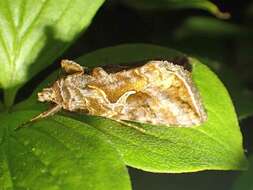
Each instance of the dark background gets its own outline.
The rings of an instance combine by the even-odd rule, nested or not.
[[[253,60],[253,46],[252,33],[243,36],[242,47],[246,46],[245,51],[238,48],[238,39],[241,40],[240,36],[232,34],[228,37],[228,33],[223,34],[219,32],[217,36],[215,32],[192,34],[185,38],[179,38],[175,39],[175,34],[182,25],[186,19],[196,16],[204,16],[220,20],[206,11],[189,9],[185,10],[154,10],[146,11],[133,9],[124,4],[119,1],[107,1],[98,12],[88,30],[80,37],[58,61],[63,58],[74,59],[86,53],[101,48],[126,43],[150,43],[170,47],[188,53],[217,61],[226,68],[232,69],[234,75],[233,79],[237,81],[238,75],[242,75],[243,84],[248,90],[253,90],[252,81],[253,70],[252,66]],[[231,189],[235,181],[241,173],[237,171],[207,171],[183,174],[161,174],[151,173],[129,168],[129,171],[134,190],[160,190],[174,189],[178,190],[185,189],[191,190],[196,189],[215,189],[220,190]],[[245,13],[251,1],[247,0],[241,1],[221,1],[215,0],[214,3],[223,11],[228,12],[232,15],[231,19],[224,21],[240,27],[252,28],[253,19],[245,17]],[[244,145],[247,155],[253,154],[253,117],[249,117],[240,121],[241,128],[244,138]],[[21,89],[17,96],[16,102],[20,101],[28,97],[34,87],[48,75],[53,70],[57,68],[57,64],[54,64],[34,78]],[[233,88],[233,81],[226,81],[224,78],[224,84],[228,83]],[[240,107],[240,100],[236,104],[236,108]],[[237,53],[238,49],[246,54]],[[219,76],[223,80],[222,71]],[[215,69],[215,65],[210,65],[210,67]],[[234,93],[228,89],[230,93]]]

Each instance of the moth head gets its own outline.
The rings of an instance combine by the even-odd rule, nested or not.
[[[38,99],[40,102],[44,102],[46,101],[51,102],[55,102],[56,96],[56,94],[53,88],[45,88],[40,92],[38,94]]]

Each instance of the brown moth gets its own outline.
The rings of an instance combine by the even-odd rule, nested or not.
[[[74,112],[81,112],[86,114],[100,116],[120,121],[124,120],[155,124],[187,126],[199,125],[207,119],[207,115],[202,104],[199,93],[193,83],[190,72],[186,70],[181,66],[165,61],[150,61],[142,66],[126,70],[127,69],[112,73],[106,72],[103,68],[99,67],[94,68],[89,74],[85,74],[85,69],[75,62],[67,60],[62,60],[61,65],[67,75],[54,82],[52,86],[44,89],[38,93],[38,100],[42,102],[48,101],[54,103],[54,107],[47,111],[30,120],[32,121],[52,115],[62,109]]]

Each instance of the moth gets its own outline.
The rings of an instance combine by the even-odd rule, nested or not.
[[[31,119],[31,121],[47,117],[56,113],[62,109],[74,112],[80,112],[85,114],[105,117],[120,121],[134,121],[144,123],[163,125],[192,126],[201,124],[207,119],[207,115],[203,106],[199,93],[192,80],[190,72],[183,67],[167,61],[154,60],[137,67],[128,69],[123,68],[119,71],[109,72],[101,67],[97,67],[93,69],[87,74],[86,69],[73,61],[67,60],[62,60],[61,66],[67,75],[56,80],[51,87],[45,88],[37,94],[39,102],[51,102],[54,106],[50,109]]]

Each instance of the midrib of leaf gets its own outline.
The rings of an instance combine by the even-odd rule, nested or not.
[[[3,2],[6,2],[6,8],[8,15],[7,13],[6,21],[7,19],[10,23],[11,28],[13,37],[13,42],[12,46],[13,48],[12,52],[13,56],[12,54],[10,62],[11,68],[12,71],[13,69],[13,72],[11,72],[10,82],[11,84],[14,79],[15,74],[16,76],[16,64],[15,66],[17,52],[16,50],[18,42],[17,44],[17,30],[14,23],[12,14],[11,13],[9,5],[9,1],[7,0]]]
[[[111,133],[108,133],[101,130],[101,131],[109,136],[111,136],[124,142],[129,143],[137,147],[142,147],[142,150],[146,150],[146,151],[157,155],[161,157],[165,160],[168,161],[169,159],[165,156],[167,155],[156,151],[153,150],[155,149],[149,148],[146,146],[142,146],[144,145],[136,143],[133,141],[125,139],[127,138],[122,138],[118,136]],[[192,167],[188,167],[187,172],[194,172],[204,170],[208,168],[199,167],[201,168],[195,167],[194,166],[194,170]],[[203,149],[191,148],[193,147],[182,145],[184,146],[180,145],[183,143],[177,143],[177,145],[184,147],[188,147],[189,149],[196,150],[201,150],[201,152],[204,152]],[[174,171],[172,170],[168,170],[169,173],[173,172],[178,173],[180,172],[179,170]],[[212,169],[219,169],[219,167],[215,168],[215,166],[213,166]],[[204,163],[204,162],[201,164],[208,165],[208,163]],[[185,172],[185,169],[186,168],[184,168],[181,172]],[[157,170],[157,172],[162,172],[159,170]],[[155,171],[155,169],[152,169],[152,171]],[[144,168],[139,168],[142,169]],[[208,151],[207,152],[208,154]]]
[[[3,162],[4,160],[5,165],[4,165],[6,170],[4,170],[8,172],[7,177],[6,174],[4,178],[5,179],[3,179],[5,183],[6,184],[12,189],[14,189],[15,185],[13,181],[12,175],[13,176],[10,166],[8,152],[7,153],[5,152],[9,150],[9,147],[7,150],[1,145],[3,143],[3,142],[0,144],[1,146],[0,147],[2,151],[1,150],[2,154],[3,158],[4,156]],[[6,141],[7,145],[8,147],[9,145],[8,140]]]
[[[33,26],[35,25],[41,14],[50,0],[47,0],[43,1],[40,9],[37,14],[34,18],[34,19],[29,26],[24,32],[23,36],[20,36],[19,38],[19,42],[18,53],[15,55],[18,56],[20,54],[21,48],[24,43],[25,39],[29,36],[29,33],[33,30]],[[25,10],[24,8],[24,11],[21,11],[22,14],[21,18],[22,18],[21,20],[23,21],[24,20]],[[40,41],[43,36],[43,33],[42,33],[40,38],[36,41]],[[36,45],[38,43],[34,43],[34,44],[31,49],[33,49]],[[21,28],[23,23],[22,21],[20,27]],[[13,72],[16,73],[16,71]]]
[[[16,27],[15,26],[12,15],[10,9],[8,1],[3,1],[6,2],[6,9],[8,13],[6,20],[9,20],[11,25],[13,40],[13,50],[11,54],[7,49],[3,39],[1,39],[2,42],[6,51],[8,58],[9,64],[10,62],[12,73],[11,71],[9,80],[10,79],[9,83],[13,83],[15,79],[15,77],[17,73],[16,60],[19,54],[20,54],[21,48],[24,43],[25,39],[29,36],[30,32],[33,30],[34,26],[42,13],[46,6],[50,0],[45,0],[42,4],[40,9],[38,13],[34,18],[34,19],[24,33],[24,35],[20,37],[18,41],[17,42],[17,37],[18,31]],[[5,105],[7,108],[11,106],[13,104],[16,92],[16,90],[10,90],[6,89],[4,93],[5,93],[4,98]],[[68,1],[68,2],[59,18],[60,19],[64,14],[64,12],[68,9],[69,3],[72,1]],[[21,21],[25,20],[24,19],[24,16],[25,8],[21,13]],[[40,38],[35,41],[40,41],[43,37],[43,33]],[[36,43],[35,42],[31,49],[32,49],[38,44]],[[23,22],[18,22],[21,24],[20,27],[22,27]]]
[[[145,143],[136,143],[135,141],[128,138],[124,138],[120,136],[118,136],[112,133],[107,132],[107,130],[103,130],[96,126],[88,122],[84,124],[87,124],[92,126],[95,128],[105,134],[114,138],[118,139],[122,141],[133,145],[137,147],[142,147],[142,150],[147,150],[147,152],[150,152],[160,156],[161,157],[163,157],[163,159],[167,160],[164,153],[158,152],[154,149],[151,147],[146,146],[142,145]],[[194,148],[183,143],[177,142],[175,143],[171,141],[169,141],[169,139],[164,138],[160,138],[154,134],[146,133],[143,132],[135,129],[137,131],[134,131],[140,133],[146,136],[148,136],[152,138],[156,138],[164,143],[172,143],[185,148],[193,150],[197,150],[203,153],[204,152],[206,152],[208,155],[210,151],[202,149],[194,147]],[[193,128],[191,130],[195,131],[193,132],[198,132],[208,137],[206,138],[215,142],[219,144],[224,148],[222,152],[223,152],[224,155],[224,149],[228,154],[226,155],[231,155],[232,151],[227,148],[229,147],[224,146],[224,144],[219,141],[206,133],[202,131],[197,130]],[[186,171],[198,171],[203,170],[203,167],[199,167],[202,169],[200,169],[196,167],[194,169],[190,168]],[[121,123],[119,127],[129,127],[127,126],[122,126]],[[212,167],[212,169],[221,169],[218,167],[216,168]],[[172,171],[170,170],[170,172],[174,172]],[[160,171],[158,170],[157,170],[158,172]],[[179,171],[174,171],[177,172]]]
[[[21,41],[20,43],[22,44],[24,40],[24,38],[26,38],[28,34],[32,31],[34,26],[39,18],[40,18],[41,14],[45,8],[47,4],[48,4],[50,0],[45,0],[44,3],[43,1],[39,11],[38,12],[34,17],[33,21],[30,23],[28,28],[23,32],[23,36],[20,37]]]
[[[3,182],[7,187],[8,185],[8,188],[14,189],[14,183],[12,177],[10,166],[9,159],[7,156],[8,152],[6,155],[6,149],[4,149],[1,145],[0,147],[1,151],[1,155],[3,158],[4,165],[3,165],[5,170],[3,170],[8,172],[4,174],[6,174],[7,175],[1,174],[4,175],[3,178]],[[1,172],[3,172],[2,170]]]
[[[191,146],[187,146],[186,144],[178,142],[176,143],[165,138],[161,138],[154,133],[151,133],[147,130],[146,132],[140,131],[142,130],[132,129],[136,132],[146,136],[149,136],[153,138],[156,138],[163,141],[179,145],[182,147],[185,147],[194,150],[200,150],[202,151],[204,149],[199,149],[195,147],[193,149]],[[85,124],[86,125],[96,129],[100,131],[105,134],[110,136],[111,135],[126,142],[128,142],[134,145],[138,145],[136,146],[140,145],[131,140],[127,140],[110,133],[109,133],[106,131],[102,130],[98,127],[94,125],[92,125],[88,122],[84,122]],[[193,128],[192,130],[196,131],[197,132],[201,133],[205,135],[217,143],[221,144],[223,147],[223,144],[219,141],[211,136],[203,132]],[[69,128],[63,123],[61,123],[56,120],[52,117],[47,121],[51,121],[50,120],[65,126],[65,128]],[[122,126],[124,124],[117,124],[120,125],[119,127],[123,127],[130,128],[132,127],[126,126],[128,125]],[[30,111],[37,112],[39,111],[34,109],[30,109],[25,111]],[[72,118],[70,117],[69,117],[57,115],[57,117],[61,117]],[[149,150],[148,147],[143,147]],[[161,153],[155,152],[153,152],[159,154]],[[150,151],[154,151],[152,150],[150,149]],[[230,151],[228,150],[228,152],[232,152]],[[77,120],[78,122],[78,119]]]
[[[9,151],[10,150],[9,145],[9,139],[11,136],[9,134],[9,128],[8,126],[4,126],[1,130],[0,132],[2,133],[2,141],[0,143],[0,148],[2,153],[0,157],[2,156],[3,158],[2,160],[4,161],[5,165],[4,165],[7,172],[8,172],[7,174],[8,176],[5,175],[3,180],[6,186],[3,188],[7,189],[6,187],[13,189],[13,190],[17,188],[16,187],[15,183],[13,179],[14,177],[13,172],[11,168],[10,160]]]

